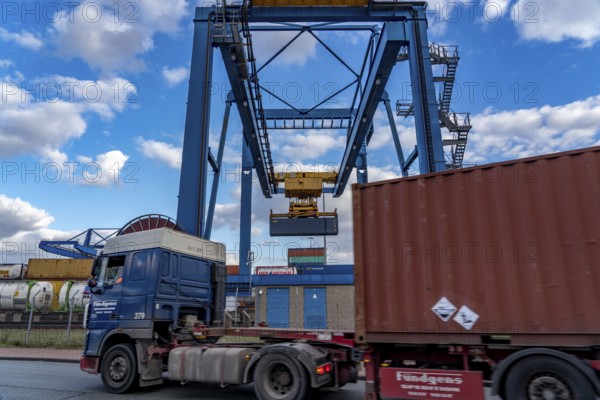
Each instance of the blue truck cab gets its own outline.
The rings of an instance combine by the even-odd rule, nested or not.
[[[101,374],[104,383],[108,390],[115,393],[123,392],[136,385],[145,386],[161,383],[163,368],[161,360],[147,355],[149,348],[179,340],[192,339],[191,333],[194,326],[219,326],[223,319],[225,296],[225,248],[223,244],[209,241],[168,228],[160,228],[121,235],[108,240],[100,256],[95,260],[90,284],[93,295],[84,317],[87,330],[81,368],[87,372]],[[128,368],[137,371],[131,374]]]

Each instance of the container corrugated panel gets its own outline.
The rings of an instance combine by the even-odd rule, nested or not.
[[[292,248],[288,249],[288,258],[295,257],[325,257],[325,249],[321,247],[322,248]]]
[[[339,265],[335,264],[331,265],[315,264],[313,265],[309,264],[307,265],[297,265],[298,274],[312,274],[353,274],[354,270],[354,265]]]
[[[73,279],[80,280],[89,279],[93,261],[92,259],[29,259],[27,272],[26,274],[28,279],[32,279],[59,280]]]
[[[288,260],[288,264],[292,265],[293,264],[300,264],[317,263],[322,264],[326,261],[324,256],[302,256],[300,257],[289,257]]]
[[[226,268],[227,275],[239,275],[239,265],[227,265]]]
[[[505,335],[510,343],[528,345],[583,345],[600,343],[600,182],[600,147],[416,177],[353,186],[356,299],[356,329],[358,342],[479,343]]]

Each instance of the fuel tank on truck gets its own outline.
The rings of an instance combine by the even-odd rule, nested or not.
[[[585,149],[438,173],[354,186],[353,195],[356,299],[356,339],[362,343],[428,343],[461,344],[499,343],[536,346],[556,345],[577,346],[595,345],[600,342],[600,194],[600,147]]]
[[[243,383],[243,376],[247,362],[254,350],[247,348],[217,348],[195,347],[180,347],[173,350],[169,353],[168,374],[170,380],[208,383],[239,384]]]

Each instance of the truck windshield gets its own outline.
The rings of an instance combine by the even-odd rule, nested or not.
[[[121,256],[104,257],[101,262],[100,271],[98,278],[99,286],[107,287],[116,284],[121,283],[125,261],[125,255]]]

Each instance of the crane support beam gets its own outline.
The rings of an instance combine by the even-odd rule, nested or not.
[[[375,3],[370,7],[351,7],[322,6],[316,7],[306,6],[290,7],[264,6],[257,7],[255,3],[249,11],[248,16],[248,22],[253,23],[268,23],[279,22],[296,23],[319,22],[342,22],[346,23],[361,22],[372,22],[403,21],[413,18],[413,10],[416,8],[425,8],[427,3],[423,1],[415,2],[387,2]]]
[[[264,197],[271,198],[270,181],[269,173],[261,154],[261,147],[258,136],[260,131],[257,123],[255,106],[251,100],[252,96],[249,92],[247,67],[241,42],[234,40],[234,43],[224,43],[219,45],[224,62],[225,67],[231,86],[243,128],[243,133],[251,154],[254,161],[254,166]],[[237,25],[231,24],[234,38],[240,35]]]
[[[212,78],[212,70],[213,50],[210,40],[211,35],[208,18],[202,20],[195,20],[193,45],[184,136],[177,216],[177,220],[186,232],[200,237],[204,236],[207,176],[208,148],[210,124],[210,82]]]
[[[353,118],[351,109],[301,109],[297,110],[291,109],[264,109],[264,116],[266,123],[268,129],[348,129],[351,123]]]
[[[369,0],[325,0],[327,1],[319,0],[253,0],[252,5],[256,7],[267,6],[287,7],[310,6],[325,6],[323,5],[332,6],[366,6],[369,4]]]
[[[251,259],[250,255],[251,249],[251,235],[252,213],[252,200],[253,162],[250,151],[245,141],[242,145],[242,164],[241,187],[240,223],[240,244],[239,263],[241,275],[250,275],[251,271]]]
[[[397,55],[401,47],[407,40],[404,23],[390,22],[384,25],[374,56],[372,67],[367,78],[364,93],[359,103],[357,115],[351,130],[344,155],[340,167],[338,178],[334,188],[334,196],[339,197],[343,192],[356,162],[356,160],[368,134],[378,104],[381,99],[391,72],[395,64]]]
[[[420,174],[426,174],[442,171],[446,169],[439,118],[438,106],[433,79],[426,24],[420,22],[421,18],[425,18],[425,9],[416,9],[415,13],[419,17],[406,22],[406,31],[409,38],[408,55],[409,67],[411,76],[415,122],[419,160]]]
[[[401,171],[402,176],[405,177],[408,175],[403,167],[405,164],[405,159],[395,121],[392,109],[391,108],[389,96],[387,92],[384,92],[383,99],[384,105],[386,109],[387,114],[394,143]]]
[[[233,101],[233,94],[230,92],[227,99],[226,104],[218,150],[217,159],[210,161],[213,168],[213,179],[208,211],[207,214],[207,219],[205,231],[205,239],[210,240],[211,235],[218,190],[220,181],[220,176],[228,127],[231,105]]]

